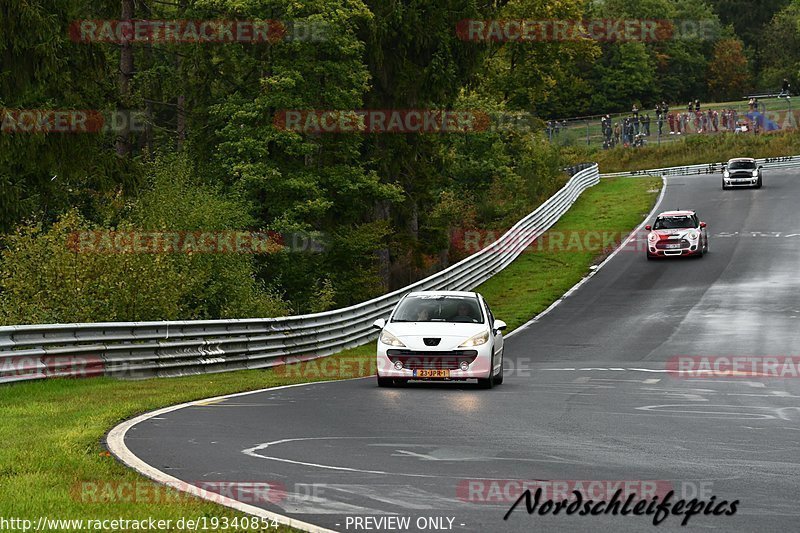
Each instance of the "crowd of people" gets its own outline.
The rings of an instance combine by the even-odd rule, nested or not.
[[[637,104],[633,105],[629,114],[614,120],[609,113],[601,117],[600,123],[604,150],[618,146],[633,147],[645,146],[652,135],[683,135],[694,133],[713,133],[722,132],[741,133],[748,132],[757,133],[762,129],[766,130],[763,119],[754,119],[752,114],[762,112],[764,107],[757,97],[751,97],[748,102],[749,111],[745,112],[732,108],[712,109],[704,109],[699,99],[688,102],[685,108],[674,110],[664,101],[655,105],[652,120],[649,112],[642,113]],[[546,122],[545,132],[551,140],[569,128],[567,120],[551,120]],[[790,85],[785,79],[779,97],[790,98]],[[580,124],[587,124],[587,142],[589,138],[588,123],[582,119]]]
[[[545,125],[545,133],[551,141],[555,135],[556,137],[562,130],[566,130],[568,127],[567,121],[565,120],[560,121],[556,120],[549,120]]]
[[[734,132],[746,131],[744,124],[740,122],[739,113],[734,109],[713,109],[703,110],[699,99],[688,103],[685,111],[672,111],[669,105],[664,101],[656,105],[654,110],[656,129],[659,137],[663,135],[679,135],[691,133]],[[601,127],[603,138],[603,148],[608,149],[619,145],[636,147],[644,146],[651,135],[651,119],[649,114],[642,114],[634,103],[630,115],[614,123],[609,114],[601,117]],[[757,99],[753,98],[750,102],[750,111],[757,111],[759,104]]]

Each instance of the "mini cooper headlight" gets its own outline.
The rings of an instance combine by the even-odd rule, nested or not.
[[[648,240],[652,242],[656,242],[658,239],[658,235],[655,233],[650,233],[648,237]]]
[[[695,231],[691,231],[687,233],[687,235],[690,240],[697,240],[699,237],[699,232]]]
[[[479,346],[485,344],[489,339],[489,331],[487,331],[477,334],[473,336],[458,346],[461,348]]]
[[[384,344],[397,347],[406,347],[398,338],[384,328],[380,336],[380,341]]]
[[[758,177],[758,170],[753,170],[752,172],[752,176],[754,177]]]
[[[729,171],[725,170],[723,174],[723,177],[728,178],[730,177],[730,175]]]

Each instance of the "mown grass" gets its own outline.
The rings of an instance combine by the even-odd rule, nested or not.
[[[234,518],[241,515],[218,505],[188,497],[143,501],[113,498],[98,504],[81,497],[81,483],[120,484],[141,487],[150,483],[122,465],[106,452],[103,440],[105,433],[120,421],[157,408],[212,396],[301,382],[369,375],[374,371],[372,343],[340,353],[332,358],[279,369],[255,370],[167,379],[121,381],[104,378],[32,382],[0,387],[0,488],[0,516],[36,519],[40,516],[81,519],[148,518],[177,520],[181,518],[204,517]],[[478,289],[488,298],[496,315],[509,323],[510,329],[517,327],[548,306],[584,275],[602,251],[553,250],[544,252],[525,253],[510,266]],[[660,181],[650,178],[607,180],[587,191],[555,227],[554,231],[604,230],[625,232],[634,228],[653,203]]]
[[[602,180],[601,184],[585,192],[542,241],[542,245],[532,247],[501,272],[475,289],[484,295],[496,316],[509,324],[509,330],[513,330],[541,312],[587,274],[591,266],[599,261],[609,250],[603,250],[602,240],[586,233],[596,231],[616,239],[617,244],[641,222],[651,209],[661,185],[660,178],[620,178]]]
[[[580,159],[595,161],[599,163],[601,172],[616,172],[726,161],[734,157],[750,157],[761,158],[800,154],[800,132],[778,132],[760,135],[727,133],[711,136],[687,136],[684,142],[665,144],[661,146],[650,145],[640,148],[617,148],[605,151],[594,151],[581,154]]]

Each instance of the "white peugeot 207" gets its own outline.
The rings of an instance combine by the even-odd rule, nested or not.
[[[406,383],[411,380],[429,380],[452,381],[474,379],[484,388],[490,388],[503,382],[503,331],[507,326],[503,321],[495,319],[487,303],[481,295],[475,292],[432,291],[409,293],[398,302],[388,319],[377,319],[373,325],[381,331],[377,344],[377,384],[383,387]]]

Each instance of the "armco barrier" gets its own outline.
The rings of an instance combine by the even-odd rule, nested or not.
[[[163,377],[268,367],[326,356],[346,348],[358,345],[376,336],[372,324],[376,318],[386,317],[402,296],[411,291],[424,290],[467,290],[475,287],[504,268],[566,212],[583,191],[599,182],[598,166],[594,164],[575,173],[565,186],[491,245],[440,272],[396,291],[354,306],[316,314],[275,318],[227,320],[33,325],[0,327],[0,383],[63,376],[83,377],[103,375],[131,378],[159,376]]]
[[[611,173],[603,173],[600,178],[643,176],[646,175],[653,176],[678,176],[695,175],[715,173],[721,173],[723,168],[724,162],[712,163],[653,169]],[[765,169],[789,168],[800,166],[800,156],[785,156],[783,157],[765,158],[756,160],[759,165],[763,165]]]

